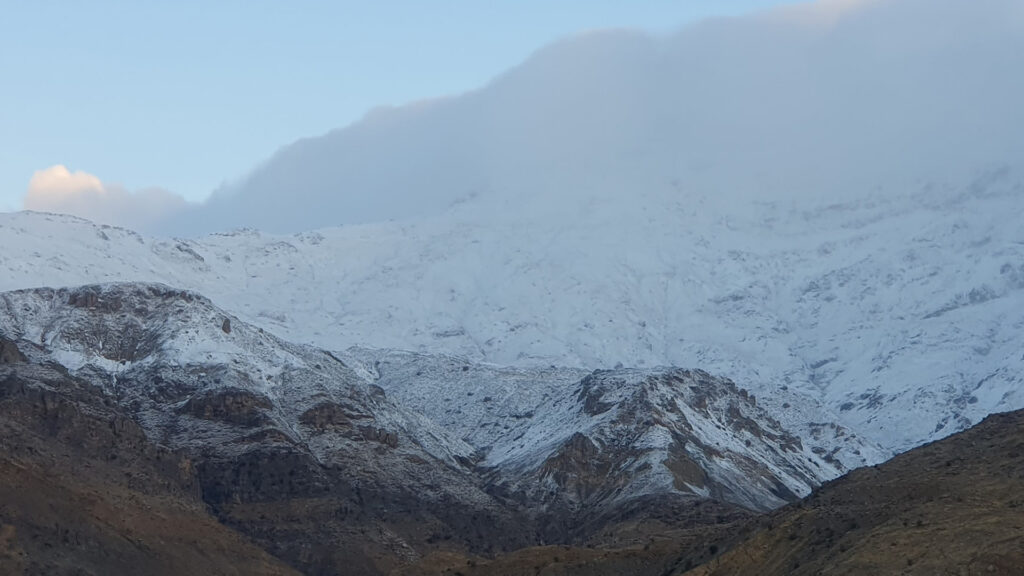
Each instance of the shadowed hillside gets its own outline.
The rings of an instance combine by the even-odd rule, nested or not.
[[[846,575],[865,574],[1021,574],[1024,569],[1024,411],[992,415],[970,430],[901,455],[882,465],[857,470],[819,489],[804,501],[781,510],[760,521],[758,530],[719,558],[687,574],[691,576],[787,575],[818,574]]]
[[[118,574],[178,575],[182,574],[283,576],[299,574],[211,516],[202,501],[191,461],[151,443],[136,423],[93,387],[59,369],[23,363],[21,354],[13,344],[0,338],[0,574],[100,576]]]
[[[620,549],[550,547],[521,550],[495,559],[431,556],[401,575],[424,574],[478,576],[600,576],[617,574],[695,576],[766,576],[899,574],[916,575],[1019,575],[1024,565],[1024,411],[992,415],[974,428],[901,455],[882,465],[860,469],[826,485],[802,501],[743,524],[721,525],[688,532],[678,530],[652,534],[646,544]]]

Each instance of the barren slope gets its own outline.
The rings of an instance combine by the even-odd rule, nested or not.
[[[1019,575],[1024,567],[1024,411],[992,415],[965,432],[909,452],[878,466],[857,470],[819,489],[810,497],[758,521],[760,529],[716,559],[686,575],[691,576],[727,576],[903,574]]]
[[[190,459],[153,444],[129,415],[94,387],[58,368],[21,363],[12,344],[0,338],[5,357],[0,360],[0,573],[7,575],[95,575],[142,573],[171,576],[183,574],[292,576],[299,574],[237,532],[219,523],[201,500],[199,482]]]

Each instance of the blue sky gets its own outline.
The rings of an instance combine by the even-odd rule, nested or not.
[[[396,104],[473,89],[556,38],[596,28],[631,27],[663,33],[706,16],[739,14],[784,2],[777,0],[650,0],[635,2],[585,0],[306,2],[262,1],[39,1],[0,0],[0,210],[18,209],[33,172],[60,163],[132,190],[156,185],[199,201],[225,180],[240,176],[285,143],[347,125],[373,106]]]

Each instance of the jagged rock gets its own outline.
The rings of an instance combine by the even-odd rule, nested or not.
[[[251,543],[250,539],[216,521],[205,508],[191,459],[152,443],[135,420],[100,390],[55,368],[24,363],[0,365],[0,574],[148,574],[170,576],[182,574],[298,576],[297,572]]]
[[[571,494],[575,501],[584,502],[595,496],[601,491],[613,492],[620,489],[630,481],[627,475],[610,476],[613,470],[624,465],[632,454],[628,451],[608,450],[600,450],[589,437],[577,432],[556,452],[543,463],[540,470],[540,478],[551,478],[564,494]]]
[[[360,428],[363,438],[383,444],[391,448],[396,448],[398,445],[398,438],[397,434],[388,431],[382,428],[378,428],[371,426],[365,426]]]
[[[182,408],[181,412],[189,415],[208,420],[215,420],[242,426],[255,427],[269,423],[270,419],[265,412],[273,407],[270,400],[265,396],[246,390],[228,388],[203,393],[188,400]]]
[[[668,448],[667,458],[663,461],[663,465],[671,472],[673,479],[673,484],[676,489],[681,491],[706,490],[710,479],[705,469],[689,455],[685,447],[685,441],[676,440]]]
[[[0,364],[12,364],[26,361],[25,357],[18,348],[15,343],[0,336]]]
[[[1024,411],[992,415],[969,430],[908,452],[877,466],[859,469],[819,489],[799,503],[756,520],[738,537],[727,539],[717,558],[685,574],[689,576],[754,576],[833,574],[974,574],[1017,575],[1024,564],[1024,517],[1020,510],[1024,504]]]
[[[83,362],[72,365],[75,375],[105,391],[108,400],[127,410],[142,428],[118,417],[105,421],[106,430],[119,437],[153,438],[185,455],[205,501],[224,522],[240,530],[269,551],[310,573],[382,574],[439,545],[477,553],[510,549],[539,542],[535,524],[526,513],[488,494],[485,481],[471,470],[476,451],[425,419],[389,401],[382,389],[367,382],[331,354],[283,342],[260,330],[235,327],[229,335],[208,319],[225,315],[204,298],[162,286],[124,284],[65,290],[47,289],[0,295],[0,329],[20,334],[37,323],[54,327],[45,347],[35,352],[42,361],[54,362],[54,351]],[[49,392],[39,395],[38,409],[48,420],[73,419],[75,406],[62,404]],[[110,362],[109,356],[129,358],[123,362]]]
[[[299,417],[300,423],[320,432],[332,429],[351,429],[354,421],[370,418],[368,414],[358,412],[352,408],[343,406],[335,402],[322,402],[303,412]]]
[[[747,509],[765,509],[786,502],[840,471],[845,453],[825,461],[835,447],[817,439],[803,443],[732,383],[703,372],[672,369],[598,371],[494,369],[457,358],[326,352],[282,341],[265,331],[233,322],[231,332],[221,329],[227,315],[201,296],[160,285],[118,284],[66,289],[42,289],[0,294],[0,329],[6,334],[47,333],[43,344],[31,344],[32,361],[63,363],[71,374],[101,391],[126,414],[105,420],[106,431],[121,442],[157,442],[181,453],[205,503],[228,525],[239,530],[273,554],[310,573],[384,574],[439,549],[484,555],[540,544],[592,543],[612,547],[634,542],[641,527],[728,524]],[[76,420],[79,405],[60,402],[59,394],[43,390],[34,404],[42,422]],[[716,498],[711,516],[700,503]]]

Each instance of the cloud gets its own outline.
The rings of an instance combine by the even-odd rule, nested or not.
[[[848,18],[854,11],[865,9],[883,0],[820,0],[820,1],[807,4],[800,4],[784,5],[764,13],[767,18],[779,18],[793,22],[797,22],[807,25],[827,28],[834,26],[843,18]]]
[[[248,226],[279,233],[440,213],[470,197],[516,208],[526,218],[531,210],[564,211],[569,219],[580,206],[601,201],[622,201],[639,189],[677,195],[667,201],[684,203],[699,195],[741,209],[753,209],[753,200],[792,203],[847,200],[856,195],[963,181],[980,171],[1006,165],[1019,170],[1024,159],[1024,76],[1018,74],[1024,52],[1024,11],[1019,0],[825,0],[737,17],[713,19],[660,38],[629,30],[592,31],[551,44],[480,89],[463,94],[373,110],[356,124],[288,145],[198,206],[160,189],[129,191],[57,165],[34,176],[25,204],[26,208],[67,212],[95,220],[154,231],[188,235]]]
[[[160,188],[148,188],[135,191],[130,191],[118,185],[104,184],[97,176],[81,171],[72,172],[62,165],[55,165],[35,173],[31,179],[23,203],[23,208],[29,210],[70,214],[101,223],[148,231],[159,229],[162,223],[171,217],[185,212],[191,205],[178,195]]]
[[[89,194],[101,196],[105,193],[103,184],[96,176],[80,171],[71,173],[64,165],[57,165],[36,172],[30,182],[26,202],[52,203],[54,205],[58,205],[78,195]]]
[[[349,127],[287,146],[240,180],[216,192],[191,222],[203,231],[242,226],[285,232],[324,226],[412,217],[443,211],[461,198],[495,198],[501,203],[571,211],[594,198],[623,198],[639,189],[672,188],[750,207],[752,199],[788,202],[844,200],[856,194],[959,181],[977,171],[1024,160],[1024,76],[1018,75],[1024,52],[1024,24],[1019,0],[832,0],[769,10],[753,15],[712,20],[657,38],[633,31],[591,32],[550,45],[477,91],[419,105],[378,110]]]

